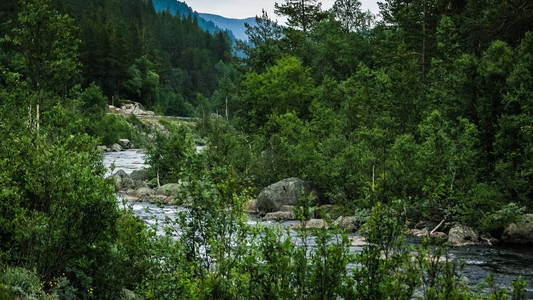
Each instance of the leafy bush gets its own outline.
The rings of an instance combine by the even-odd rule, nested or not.
[[[40,287],[40,280],[38,275],[35,271],[31,271],[20,267],[9,267],[9,265],[1,275],[0,273],[0,283],[4,284],[4,289],[8,292],[19,297],[23,297],[26,299],[38,299],[39,295],[42,291]]]

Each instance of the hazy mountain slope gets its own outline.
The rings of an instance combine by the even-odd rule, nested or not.
[[[153,4],[156,12],[163,12],[168,10],[172,15],[178,14],[184,16],[190,16],[188,15],[196,16],[198,21],[198,25],[203,29],[211,33],[221,31],[226,31],[226,29],[218,26],[214,23],[210,21],[203,18],[189,6],[184,2],[173,0],[153,0]],[[232,32],[228,32],[228,34],[233,40],[235,37]]]
[[[220,28],[231,31],[237,39],[243,40],[247,40],[248,38],[245,32],[246,28],[245,27],[245,22],[251,25],[255,25],[255,18],[237,19],[228,18],[217,15],[204,13],[199,13],[200,17],[206,21],[210,21]]]

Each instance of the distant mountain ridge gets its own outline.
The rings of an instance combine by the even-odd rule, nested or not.
[[[199,13],[194,10],[184,2],[173,0],[152,0],[156,12],[163,12],[168,10],[170,13],[174,15],[178,14],[184,16],[192,15],[197,17],[199,26],[203,29],[211,33],[221,31],[226,31],[232,39],[237,39],[245,41],[248,39],[245,32],[246,28],[243,24],[248,23],[251,25],[255,25],[255,18],[239,19],[232,19],[217,15],[204,13]]]
[[[251,18],[242,19],[238,19],[228,18],[217,15],[205,13],[198,13],[204,20],[210,21],[215,24],[219,27],[223,29],[228,30],[232,32],[236,38],[245,41],[249,39],[245,32],[246,29],[245,24],[247,23],[252,26],[256,25],[255,17]]]

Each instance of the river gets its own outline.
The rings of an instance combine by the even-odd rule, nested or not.
[[[484,246],[470,246],[468,247],[449,248],[449,254],[452,259],[459,260],[464,262],[464,275],[470,284],[476,284],[484,280],[487,275],[491,273],[495,275],[497,283],[502,286],[509,287],[511,282],[521,276],[527,281],[527,293],[528,299],[533,299],[533,247],[503,246],[492,247]],[[155,225],[159,233],[163,233],[162,227],[157,224],[164,224],[166,218],[175,219],[183,208],[172,206],[162,206],[146,203],[130,203],[134,213],[143,219],[150,225]],[[110,152],[104,154],[104,164],[109,170],[112,164],[115,168],[114,171],[123,170],[129,174],[133,171],[147,167],[145,163],[143,151],[138,150],[130,150],[119,152]],[[275,223],[269,222],[264,222],[252,216],[249,219],[249,224],[259,224],[271,226]],[[408,243],[416,243],[420,241],[414,238],[409,238]],[[285,227],[296,222],[284,222],[280,224]],[[362,251],[360,247],[352,246],[352,251]]]

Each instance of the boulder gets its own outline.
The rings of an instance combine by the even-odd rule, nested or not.
[[[265,221],[279,221],[294,220],[296,219],[296,215],[291,211],[277,211],[279,212],[275,212],[267,213],[263,219]]]
[[[307,220],[306,224],[305,224],[307,228],[328,228],[328,225],[326,221],[322,219],[312,219],[308,221]]]
[[[351,232],[355,232],[359,229],[361,224],[358,221],[355,216],[350,216],[346,217],[340,216],[333,223],[334,225],[339,227],[341,229]]]
[[[111,148],[112,152],[118,152],[122,151],[122,147],[118,144],[116,143],[112,145]]]
[[[356,246],[365,246],[369,244],[363,236],[354,236],[349,238],[351,243],[351,245]]]
[[[145,181],[139,180],[133,180],[132,178],[133,184],[133,188],[137,189],[140,188],[148,187],[148,186]]]
[[[502,241],[506,243],[526,245],[533,245],[533,214],[528,214],[523,216],[522,220],[520,222],[511,224],[505,229],[502,235]]]
[[[414,228],[416,229],[408,229],[407,231],[407,235],[413,236],[421,238],[427,237],[429,234],[429,232],[427,228],[418,229]]]
[[[141,169],[139,170],[135,170],[130,174],[130,178],[134,180],[144,181],[147,180],[147,173],[146,169]]]
[[[175,205],[176,203],[174,196],[168,196],[170,197],[166,197],[163,202],[166,205]]]
[[[130,149],[132,148],[132,144],[131,144],[130,140],[126,139],[120,139],[119,138],[118,143],[122,148],[123,149]]]
[[[138,188],[135,192],[135,195],[140,198],[142,199],[144,197],[151,196],[155,194],[155,192],[151,189],[147,187],[140,187],[142,188]]]
[[[129,188],[133,187],[133,182],[126,172],[122,170],[118,170],[112,177],[114,180],[115,186],[115,190],[118,191],[126,190]]]
[[[147,198],[145,202],[155,203],[156,204],[165,204],[165,200],[166,202],[168,197],[164,195],[152,195],[151,197]]]
[[[114,177],[126,178],[130,176],[123,170],[119,170],[113,174],[113,178]]]
[[[140,201],[139,197],[138,197],[131,195],[128,194],[126,197],[127,201],[130,202],[136,202]]]
[[[246,205],[245,211],[249,213],[258,213],[257,206],[257,200],[253,199]]]
[[[97,150],[102,152],[106,152],[107,148],[106,146],[97,146]]]
[[[123,289],[122,292],[122,298],[120,299],[129,300],[133,300],[137,299],[137,297],[133,291],[127,289]]]
[[[458,247],[476,245],[479,243],[479,236],[477,232],[473,229],[469,227],[460,225],[456,225],[450,229],[448,236],[448,242],[450,246]]]
[[[279,211],[282,205],[297,205],[302,196],[308,196],[311,192],[310,185],[301,179],[297,178],[288,178],[273,184],[263,189],[260,193],[257,199],[258,201],[258,207],[259,211],[267,213],[268,212],[272,212]]]
[[[448,240],[448,236],[446,233],[442,232],[432,232],[434,233],[430,234],[430,239],[431,237],[432,242],[439,244],[441,244],[447,241]]]
[[[170,184],[166,184],[156,189],[156,194],[159,195],[163,195],[167,196],[178,195],[181,185],[176,183],[168,183]]]
[[[314,229],[323,228],[328,229],[329,227],[326,221],[322,219],[311,219],[307,221],[306,221],[304,225],[306,229]],[[289,227],[292,229],[300,229],[302,228],[302,224],[299,224],[295,225]]]

